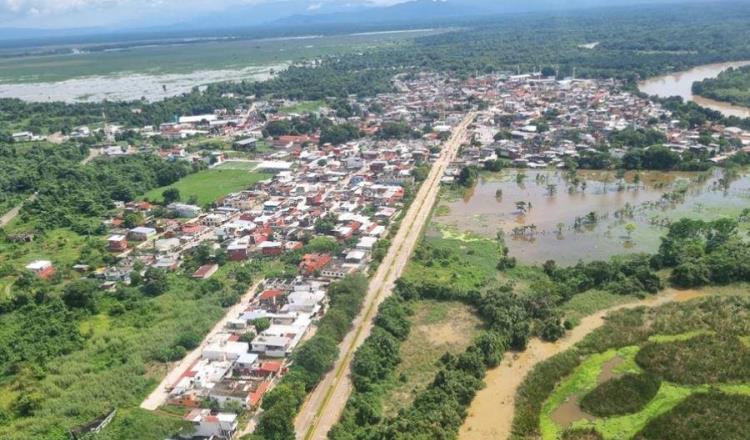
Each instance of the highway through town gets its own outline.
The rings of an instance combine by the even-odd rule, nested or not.
[[[332,369],[306,399],[295,421],[296,439],[311,440],[320,440],[325,439],[330,428],[338,421],[351,392],[350,365],[356,350],[370,334],[379,305],[392,293],[395,282],[402,274],[429,218],[430,213],[439,193],[440,183],[446,169],[455,158],[461,145],[466,138],[467,129],[476,117],[476,113],[470,112],[454,130],[450,139],[446,141],[438,158],[432,166],[429,174],[403,218],[399,229],[388,252],[372,278],[360,313],[354,321],[352,330],[347,334],[340,346],[340,354]]]

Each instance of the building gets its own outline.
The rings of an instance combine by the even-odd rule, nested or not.
[[[218,270],[219,266],[216,264],[208,264],[200,267],[192,274],[192,278],[197,279],[204,280],[209,278]]]
[[[113,235],[108,238],[108,249],[111,251],[115,251],[120,252],[125,250],[128,248],[128,244],[126,236],[122,235]]]
[[[146,227],[137,227],[132,229],[128,233],[128,238],[135,241],[145,241],[155,236],[157,232],[154,228]]]
[[[45,279],[49,279],[54,275],[55,271],[54,267],[50,261],[46,260],[37,260],[30,263],[25,266],[26,269],[34,273],[38,278]]]
[[[309,275],[313,274],[321,270],[329,264],[332,260],[331,256],[327,254],[314,253],[312,254],[306,254],[302,257],[302,261],[300,262],[299,267],[300,272],[304,274]]]
[[[185,218],[191,218],[196,217],[201,214],[202,210],[200,207],[193,205],[175,202],[168,205],[167,208],[178,216]]]
[[[194,428],[193,437],[200,437],[221,439],[230,440],[234,435],[238,427],[237,415],[232,413],[213,412],[209,409],[194,409],[184,416],[184,420],[190,422]]]

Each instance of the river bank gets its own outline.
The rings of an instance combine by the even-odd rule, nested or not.
[[[699,96],[692,93],[692,83],[715,77],[724,70],[750,65],[750,61],[743,61],[719,63],[698,66],[688,70],[650,78],[638,83],[640,91],[647,94],[665,98],[672,96],[680,96],[686,101],[692,101],[704,107],[718,111],[727,116],[734,116],[743,118],[750,117],[750,108],[736,105]]]
[[[510,437],[515,407],[515,399],[516,391],[528,373],[538,364],[551,357],[568,349],[585,338],[588,334],[602,326],[607,315],[612,312],[628,308],[644,307],[655,307],[672,302],[682,302],[706,296],[710,293],[710,289],[696,290],[686,290],[666,289],[660,294],[640,300],[605,309],[582,319],[579,325],[572,330],[563,338],[553,343],[535,339],[530,340],[524,352],[508,352],[501,363],[495,368],[488,371],[485,379],[486,387],[478,392],[468,410],[468,415],[459,433],[459,439],[466,440],[505,439]]]

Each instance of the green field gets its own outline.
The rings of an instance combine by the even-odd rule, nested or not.
[[[143,198],[153,201],[161,201],[163,192],[168,188],[177,188],[180,192],[182,200],[187,200],[193,196],[197,197],[197,203],[202,206],[209,204],[230,193],[249,188],[256,183],[269,177],[269,174],[257,173],[234,169],[205,170],[188,176],[171,185],[152,190],[145,194]]]
[[[301,101],[293,105],[288,106],[280,108],[279,111],[285,113],[293,113],[300,114],[314,112],[325,106],[325,102],[321,100],[317,100],[315,101]]]
[[[278,65],[290,61],[315,58],[330,54],[364,50],[374,47],[407,43],[416,37],[437,32],[431,31],[377,34],[324,36],[304,39],[229,40],[219,41],[208,41],[179,44],[154,44],[109,51],[92,51],[87,53],[56,55],[9,57],[0,59],[0,83],[53,82],[94,75],[112,75],[124,73],[163,74],[188,73],[196,71]]]

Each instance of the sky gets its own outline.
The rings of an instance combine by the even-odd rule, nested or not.
[[[0,26],[7,27],[49,28],[92,27],[119,25],[136,25],[140,23],[146,26],[176,22],[197,17],[204,13],[215,12],[238,6],[248,6],[260,3],[272,3],[277,0],[63,0],[0,0]],[[375,6],[383,6],[395,4],[407,0],[309,0],[308,10],[312,11],[320,9],[327,4],[365,3]],[[290,11],[291,15],[302,11]]]

